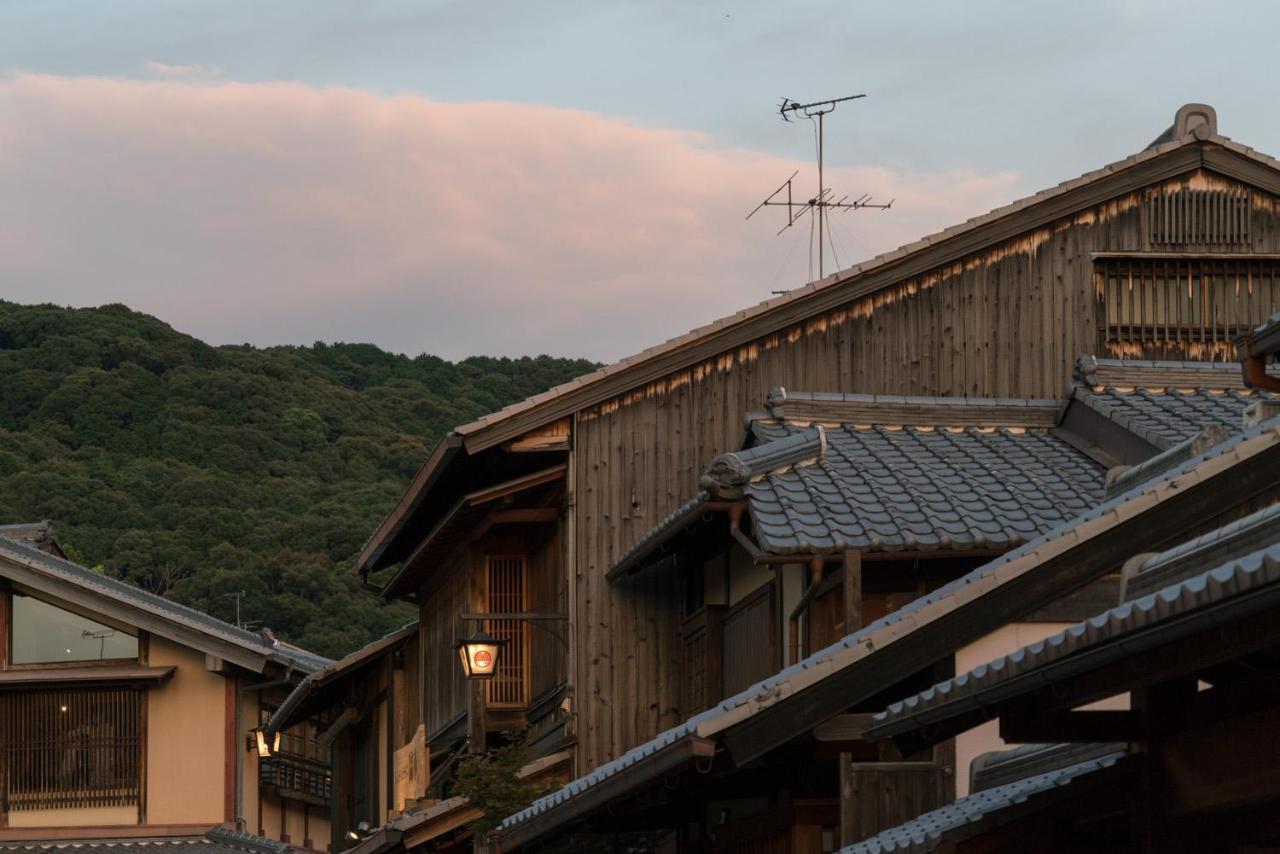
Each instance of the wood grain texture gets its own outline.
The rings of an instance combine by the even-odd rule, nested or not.
[[[1197,169],[1152,176],[1158,182],[1052,218],[993,243],[976,241],[934,268],[907,270],[862,295],[711,354],[698,363],[649,378],[614,397],[575,411],[573,443],[575,594],[573,598],[580,774],[696,713],[683,707],[679,625],[679,579],[672,572],[610,585],[603,576],[622,551],[695,492],[701,469],[719,454],[740,446],[744,412],[761,409],[772,385],[802,391],[905,395],[1033,398],[1060,398],[1077,354],[1098,351],[1102,278],[1095,276],[1094,252],[1198,251],[1201,247],[1152,243],[1151,214],[1163,194],[1197,190],[1237,194],[1242,188],[1218,174]],[[1248,242],[1213,244],[1215,252],[1280,253],[1280,200],[1252,188]],[[1141,343],[1124,355],[1149,358]],[[1177,356],[1162,339],[1160,357]],[[1258,305],[1256,310],[1274,312],[1279,306]]]

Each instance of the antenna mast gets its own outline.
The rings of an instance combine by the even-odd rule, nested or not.
[[[835,200],[834,193],[824,184],[824,119],[839,103],[864,98],[866,94],[857,94],[838,98],[801,104],[784,97],[778,109],[783,121],[790,122],[796,117],[817,119],[817,152],[818,192],[813,198],[799,202],[793,201],[792,183],[798,171],[747,215],[747,220],[764,206],[785,206],[788,210],[788,221],[778,233],[792,226],[803,214],[806,209],[816,216],[818,233],[818,257],[819,279],[825,275],[824,241],[825,221],[828,209],[843,210],[855,210],[863,208],[890,209],[894,200],[882,204],[873,202],[869,193],[850,201],[847,195]],[[784,189],[786,194],[785,202],[779,199]]]

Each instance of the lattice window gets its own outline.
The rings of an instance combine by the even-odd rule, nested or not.
[[[488,620],[487,631],[496,638],[508,641],[499,656],[499,664],[493,680],[488,683],[488,705],[494,708],[524,708],[528,702],[528,679],[530,668],[529,626],[524,620]],[[524,556],[487,557],[487,585],[488,612],[493,613],[520,613],[525,611],[527,598],[525,560]]]
[[[1159,245],[1216,245],[1223,246],[1248,244],[1250,239],[1252,203],[1248,190],[1185,190],[1158,194],[1150,197],[1148,211],[1152,243]]]
[[[10,812],[53,808],[126,806],[138,804],[139,792],[141,690],[136,688],[81,688],[0,692],[0,741],[3,745],[0,767],[0,791]]]
[[[1233,337],[1265,321],[1280,305],[1280,261],[1259,259],[1106,258],[1098,262],[1099,288],[1103,350],[1112,355],[1133,357],[1211,359],[1229,361],[1234,359]]]

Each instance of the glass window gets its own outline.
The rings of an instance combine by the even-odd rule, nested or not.
[[[88,661],[119,659],[137,659],[139,643],[134,635],[96,622],[29,596],[13,594],[11,615],[12,663],[25,664]]]

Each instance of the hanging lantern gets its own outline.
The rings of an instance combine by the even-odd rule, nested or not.
[[[271,743],[268,744],[266,733],[263,730],[259,729],[254,731],[256,736],[256,745],[259,758],[268,758],[274,753],[278,753],[280,745],[281,736],[278,731],[274,733]]]
[[[466,640],[459,640],[454,647],[458,649],[465,677],[469,680],[489,680],[495,676],[500,648],[508,641],[495,639],[482,629]]]

